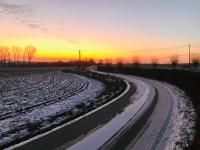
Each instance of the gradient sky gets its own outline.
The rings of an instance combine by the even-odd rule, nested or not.
[[[140,56],[145,60],[155,56],[163,58],[170,55],[175,54],[185,55],[187,47],[185,45],[191,43],[191,45],[200,45],[200,0],[0,0],[0,45],[7,46],[18,46],[33,45],[38,48],[35,60],[61,60],[73,58],[77,58],[78,49],[82,49],[83,57],[92,57],[97,59],[102,58],[115,58],[122,57],[126,59],[136,56]]]

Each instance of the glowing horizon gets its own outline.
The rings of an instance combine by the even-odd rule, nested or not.
[[[53,1],[41,0],[9,0],[11,1],[0,0],[0,36],[1,46],[6,46],[10,47],[15,46],[24,47],[31,44],[37,48],[37,52],[34,61],[61,61],[74,59],[78,59],[78,49],[82,50],[82,58],[92,58],[96,60],[110,58],[114,60],[118,58],[122,58],[126,61],[130,61],[133,56],[141,57],[141,61],[146,62],[150,61],[154,57],[162,58],[162,62],[166,61],[170,55],[177,54],[181,56],[181,61],[187,61],[187,44],[199,45],[200,37],[200,30],[199,28],[200,22],[198,18],[200,15],[200,1],[190,2],[186,0],[180,1],[174,1],[162,2],[155,0],[151,2],[146,0],[140,1],[135,1],[127,0],[123,2],[118,0],[100,1],[94,1],[88,0],[84,1],[78,0],[73,1],[67,0]],[[199,48],[192,48],[192,52],[198,52]],[[167,50],[159,48],[168,48],[173,47]],[[175,47],[180,47],[179,49]]]

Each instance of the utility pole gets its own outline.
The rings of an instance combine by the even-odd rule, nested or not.
[[[79,50],[79,63],[81,60],[81,50]]]
[[[80,70],[81,62],[81,50],[79,50],[79,58],[78,67]]]
[[[189,66],[190,68],[191,60],[191,52],[190,51],[191,45],[189,43]]]

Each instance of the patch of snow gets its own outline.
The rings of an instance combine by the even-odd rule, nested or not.
[[[192,140],[194,136],[195,132],[194,128],[195,126],[195,112],[190,99],[188,98],[184,92],[175,86],[165,83],[161,83],[163,84],[169,88],[175,94],[177,101],[174,101],[174,110],[170,124],[168,128],[168,133],[164,138],[163,140],[167,143],[166,144],[165,150],[170,150],[174,149],[178,150],[182,150],[184,148],[181,146],[187,146]]]
[[[103,91],[104,87],[103,83],[89,78],[73,74],[62,73],[63,72],[59,71],[54,72],[44,72],[25,74],[27,73],[17,74],[13,75],[9,73],[1,73],[1,75],[8,75],[7,79],[3,77],[0,77],[1,85],[0,97],[1,97],[0,104],[0,145],[7,143],[16,139],[23,137],[31,133],[27,128],[27,121],[33,124],[40,123],[41,128],[45,129],[50,126],[49,119],[50,118],[61,113],[74,109],[77,104],[84,103],[91,101]],[[56,120],[51,124],[64,120],[66,118],[60,118]],[[31,107],[31,109],[27,108]]]

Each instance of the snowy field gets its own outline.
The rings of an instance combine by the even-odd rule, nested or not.
[[[7,144],[15,140],[24,138],[30,135],[46,129],[52,126],[60,123],[76,111],[77,106],[84,102],[84,103],[88,103],[98,96],[102,92],[104,88],[104,84],[96,80],[90,79],[86,77],[81,76],[69,73],[64,73],[60,71],[17,71],[13,72],[6,71],[8,72],[1,72],[0,75],[0,146]]]

